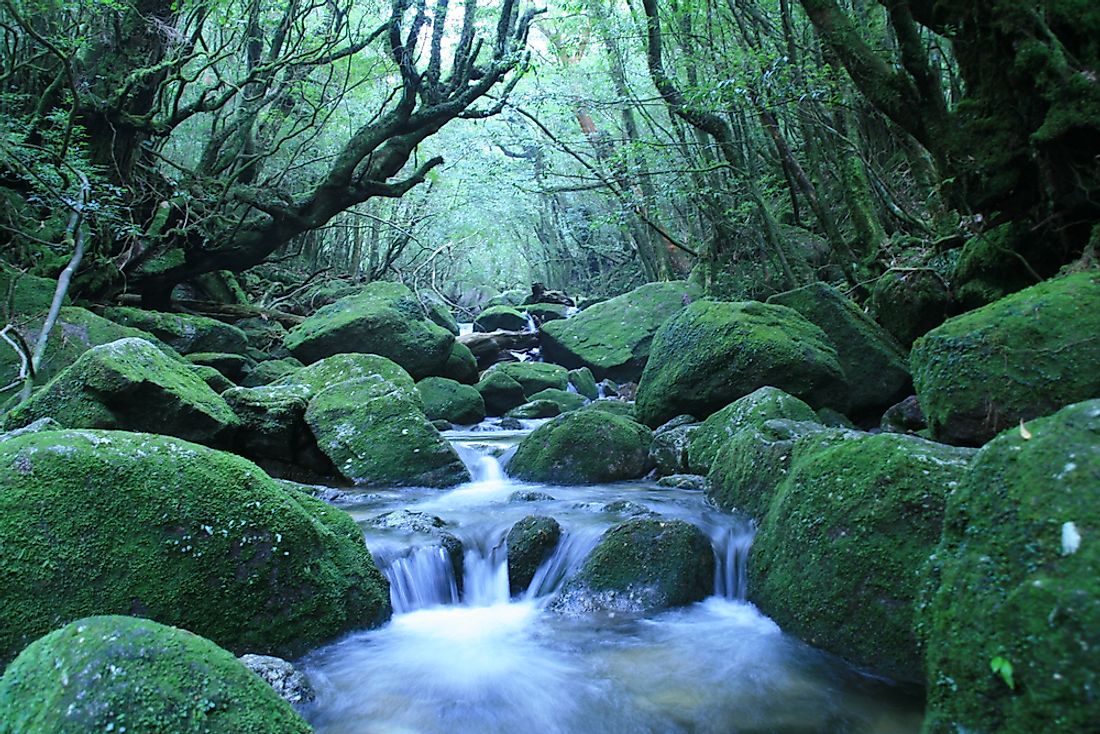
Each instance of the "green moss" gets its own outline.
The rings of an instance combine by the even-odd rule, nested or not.
[[[14,661],[0,681],[0,734],[89,734],[116,731],[140,732],[144,734],[307,734],[313,730],[273,689],[241,664],[231,653],[190,632],[143,619],[121,616],[99,616],[80,619],[35,641]]]
[[[870,314],[907,350],[916,339],[945,321],[950,292],[941,276],[929,268],[919,268],[911,271],[899,272],[887,272],[876,281],[869,302]]]
[[[510,590],[513,595],[521,593],[529,587],[540,565],[548,559],[558,544],[562,532],[559,523],[551,517],[536,516],[532,515],[524,518],[514,524],[508,533],[506,539],[508,572]]]
[[[653,437],[650,430],[630,420],[606,412],[583,410],[562,415],[539,427],[523,440],[507,466],[508,475],[518,479],[559,484],[588,484],[639,478],[651,468],[649,449]]]
[[[823,332],[791,308],[754,302],[695,301],[666,323],[657,334],[638,389],[636,409],[640,420],[654,427],[672,417],[683,413],[704,417],[763,386],[770,385],[790,393],[815,407],[826,405],[843,409],[847,399],[847,385],[833,347]]]
[[[132,307],[113,307],[105,310],[104,314],[109,319],[123,325],[149,332],[182,354],[209,352],[244,354],[248,346],[247,336],[241,329],[210,318],[188,314],[156,312]]]
[[[595,379],[590,369],[585,367],[568,371],[569,384],[573,386],[579,394],[591,400],[598,399],[599,394]]]
[[[388,358],[372,354],[346,353],[334,355],[318,361],[274,381],[271,385],[303,385],[309,387],[312,395],[345,381],[364,378],[391,383],[400,388],[411,391],[414,387],[413,379],[403,368]]]
[[[449,307],[437,296],[429,292],[421,292],[420,297],[425,313],[429,320],[456,336],[460,333],[460,329],[458,323]]]
[[[6,564],[0,578],[0,661],[6,661],[34,638],[83,615],[129,613],[186,628],[238,653],[247,651],[293,656],[346,630],[381,623],[389,614],[387,586],[355,531],[355,522],[344,513],[319,513],[316,499],[281,489],[255,465],[242,458],[165,436],[91,430],[42,432],[9,439],[0,444],[0,546]]]
[[[522,305],[524,300],[528,296],[528,291],[521,289],[507,290],[491,298],[486,304],[487,308],[498,306],[517,306]]]
[[[561,414],[562,410],[558,403],[551,400],[534,400],[507,411],[506,417],[521,419],[534,419],[554,417]]]
[[[225,443],[238,422],[231,409],[205,382],[183,363],[170,358],[152,344],[141,339],[127,338],[90,349],[25,403],[7,415],[4,424],[10,428],[24,425],[38,418],[51,417],[68,428],[118,428],[165,433],[187,439],[216,444]]]
[[[193,352],[186,355],[187,360],[195,365],[212,367],[229,379],[235,381],[241,379],[250,365],[250,360],[243,355],[227,353],[207,352]]]
[[[6,324],[15,321],[20,317],[25,318],[45,313],[51,305],[56,287],[56,282],[51,280],[21,273],[7,267],[0,262],[0,319]],[[64,303],[68,304],[70,300],[66,297]]]
[[[288,334],[284,344],[295,357],[308,364],[339,353],[358,352],[382,355],[399,364],[416,379],[436,373],[447,362],[454,340],[453,334],[428,320],[415,296],[403,284],[378,281],[365,286],[357,293],[340,299],[320,309]]]
[[[917,394],[930,428],[937,440],[977,446],[1008,426],[1054,412],[1066,404],[1100,395],[1100,272],[1089,271],[1050,280],[948,321],[916,342],[910,357]]]
[[[700,530],[691,524],[677,520],[635,519],[616,526],[605,533],[580,570],[566,585],[554,606],[566,609],[603,609],[613,611],[648,612],[699,601],[713,591],[715,561],[710,542]]]
[[[503,371],[495,370],[488,370],[474,387],[482,396],[485,406],[487,415],[494,416],[502,415],[526,402],[526,397],[522,385]]]
[[[482,311],[474,321],[474,330],[480,332],[490,332],[498,330],[515,331],[525,331],[528,327],[527,317],[517,309],[504,305],[489,307]]]
[[[494,365],[486,372],[486,376],[495,372],[502,373],[510,377],[521,385],[525,395],[529,398],[537,393],[547,389],[567,390],[569,375],[565,368],[555,364],[540,362],[503,362]]]
[[[275,382],[302,369],[303,365],[296,359],[290,357],[286,358],[263,361],[255,365],[241,381],[241,387],[257,387]]]
[[[1079,403],[1028,424],[1029,440],[1014,428],[992,440],[975,455],[970,474],[949,498],[942,540],[928,566],[928,588],[919,611],[920,631],[925,644],[929,690],[925,734],[945,734],[962,730],[987,733],[1020,734],[1042,731],[1093,731],[1100,716],[1100,665],[1096,652],[1100,647],[1100,470],[1100,399]],[[993,657],[1006,659],[1012,665],[1014,688],[990,668]]]
[[[416,384],[416,388],[420,395],[426,416],[431,420],[445,420],[454,424],[466,425],[478,423],[485,418],[485,405],[480,393],[472,386],[460,384],[454,380],[438,377],[428,377]]]
[[[439,370],[439,376],[449,378],[465,384],[475,384],[478,380],[478,368],[477,361],[471,350],[463,343],[456,340],[451,349],[450,354],[443,366]]]
[[[957,290],[956,297],[961,306],[966,309],[977,308],[998,300],[1033,283],[1033,278],[1021,270],[1017,254],[1022,240],[1029,236],[1026,225],[1018,223],[1005,223],[971,238],[964,244],[955,270],[953,281]]]
[[[564,390],[549,388],[535,393],[528,398],[532,402],[548,400],[557,404],[560,412],[564,413],[576,410],[582,407],[586,404],[586,399],[581,395]]]
[[[470,475],[450,444],[442,438],[421,410],[418,391],[377,379],[362,378],[339,383],[313,396],[306,411],[306,419],[317,439],[318,446],[344,477],[360,486],[411,486],[448,487],[470,480]]]
[[[622,382],[638,380],[646,363],[654,336],[663,323],[694,299],[701,297],[702,289],[681,281],[662,283],[652,283],[612,299],[593,305],[570,319],[549,322],[542,327],[541,342],[544,358],[570,368],[588,367],[598,379],[609,378]]]
[[[706,474],[721,448],[738,432],[748,426],[761,426],[766,420],[778,419],[817,422],[817,415],[806,403],[774,387],[766,386],[758,389],[711,415],[693,434],[690,444],[688,458],[690,470],[695,473]]]
[[[635,420],[635,407],[633,402],[616,399],[601,399],[590,402],[580,410],[590,410],[610,413],[631,420]]]
[[[789,475],[779,486],[757,534],[750,559],[750,598],[785,630],[859,665],[903,681],[923,681],[923,671],[913,626],[913,604],[919,592],[921,568],[938,541],[946,496],[964,477],[972,451],[893,434],[880,434],[846,441],[796,457]]]
[[[212,390],[219,395],[225,391],[234,387],[236,385],[224,375],[212,366],[196,364],[191,364],[190,367],[191,372],[201,379]]]

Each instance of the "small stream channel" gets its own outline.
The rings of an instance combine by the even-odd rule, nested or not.
[[[475,480],[452,490],[399,490],[370,492],[346,507],[364,528],[368,545],[391,584],[394,618],[383,628],[355,633],[310,654],[300,663],[317,688],[317,700],[303,712],[319,734],[813,734],[910,734],[920,731],[921,702],[787,635],[746,600],[745,562],[753,533],[747,521],[709,508],[701,492],[664,488],[647,481],[576,487],[538,485],[511,480],[501,468],[525,431],[472,430],[447,434],[471,469]],[[694,523],[710,536],[718,562],[713,596],[700,603],[646,618],[605,614],[566,616],[545,609],[565,580],[578,569],[605,529],[645,511]],[[561,524],[564,536],[524,593],[510,596],[504,537],[515,522],[530,514],[551,515]],[[430,533],[374,526],[377,516],[396,510],[411,510],[444,519],[446,531],[461,540],[465,551],[460,582],[449,554]],[[624,499],[626,507],[606,507]]]

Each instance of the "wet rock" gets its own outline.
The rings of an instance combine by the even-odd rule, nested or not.
[[[549,401],[554,403],[559,407],[559,412],[564,413],[576,410],[584,406],[587,401],[581,394],[551,388],[542,390],[528,397],[531,402],[542,401]]]
[[[565,368],[555,364],[527,361],[529,362],[503,362],[495,365],[487,371],[485,376],[495,373],[503,373],[517,382],[522,386],[525,395],[529,398],[546,389],[555,389],[565,391],[568,385],[569,375]]]
[[[616,399],[601,399],[591,402],[580,409],[604,412],[619,416],[632,421],[635,420],[634,403],[628,401]]]
[[[35,641],[22,652],[0,679],[0,722],[4,732],[110,732],[123,730],[183,734],[241,734],[249,731],[270,734],[309,734],[313,729],[271,687],[241,664],[232,654],[208,640],[184,630],[147,620],[123,616],[97,616],[79,619]]]
[[[707,482],[706,477],[693,474],[672,474],[659,479],[657,483],[660,486],[686,490],[703,491],[707,488]]]
[[[321,474],[334,475],[334,468],[326,456],[320,452],[315,437],[305,419],[306,410],[309,403],[310,390],[307,386],[292,384],[251,388],[234,387],[221,394],[237,417],[240,425],[234,443],[234,450],[279,474],[272,463],[296,465]]]
[[[522,502],[528,502],[551,501],[555,498],[547,493],[533,490],[517,490],[507,497],[509,503]]]
[[[422,533],[433,534],[437,529],[444,528],[447,524],[442,518],[423,512],[403,509],[383,513],[367,522],[370,526],[386,529],[393,529],[411,533]]]
[[[456,340],[446,361],[437,372],[437,376],[448,378],[464,384],[475,384],[478,380],[478,363],[471,349],[461,342]]]
[[[505,305],[499,305],[489,307],[482,311],[474,321],[474,331],[479,332],[492,332],[497,330],[514,331],[525,331],[528,327],[527,316],[516,309]]]
[[[689,471],[689,448],[692,438],[701,424],[695,422],[683,423],[678,420],[685,418],[691,419],[691,416],[681,416],[663,425],[654,432],[654,438],[650,450],[650,454],[659,474],[666,475]]]
[[[548,418],[556,416],[560,414],[562,410],[559,404],[551,400],[544,400],[540,399],[531,401],[512,409],[507,412],[506,417],[518,419],[533,419]]]
[[[962,730],[1016,734],[1041,731],[1091,731],[1100,719],[1100,700],[1091,695],[1100,674],[1100,544],[1097,537],[1100,519],[1100,400],[1089,400],[1028,423],[1026,438],[1016,426],[990,441],[975,456],[969,472],[948,499],[942,539],[926,566],[927,589],[916,609],[927,662],[928,705],[925,732],[943,734]]]
[[[927,423],[918,399],[915,395],[909,397],[886,410],[879,425],[883,432],[914,434],[927,429]]]
[[[562,533],[561,528],[557,521],[551,517],[533,515],[524,518],[513,525],[505,538],[508,551],[507,560],[510,590],[513,595],[521,594],[529,587],[538,568],[551,556],[559,541]]]
[[[651,468],[649,451],[652,435],[649,429],[626,419],[603,412],[585,410],[566,414],[544,424],[523,439],[507,466],[508,475],[521,480],[563,484],[588,484],[643,477]]]
[[[586,367],[581,368],[568,371],[569,384],[573,386],[577,393],[591,400],[596,400],[599,396],[599,391],[591,370]]]
[[[659,516],[647,507],[643,505],[627,500],[618,500],[607,504],[601,508],[601,512],[625,515],[625,516],[637,518],[654,518]]]
[[[311,702],[315,699],[315,692],[307,677],[290,663],[278,657],[252,654],[245,654],[238,658],[241,663],[271,686],[278,696],[292,705],[300,705]]]

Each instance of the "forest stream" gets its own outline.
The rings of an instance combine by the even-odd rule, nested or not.
[[[649,480],[585,486],[550,486],[514,481],[501,470],[509,455],[529,430],[498,430],[493,419],[472,429],[446,433],[471,471],[474,481],[447,491],[401,489],[360,495],[346,508],[365,529],[367,542],[390,584],[394,618],[380,629],[356,632],[307,656],[300,664],[317,690],[317,700],[303,712],[319,734],[457,734],[604,732],[608,734],[768,732],[774,734],[903,734],[920,731],[922,701],[782,632],[776,624],[746,601],[745,563],[753,532],[750,522],[709,507],[701,492],[661,487]],[[703,602],[648,617],[602,613],[559,613],[546,608],[609,527],[645,512],[693,523],[710,537],[717,562],[713,594]],[[505,536],[514,523],[531,514],[551,516],[562,525],[562,537],[525,592],[510,596]],[[377,526],[379,515],[402,510],[442,519],[464,547],[461,588],[445,549],[430,534]]]

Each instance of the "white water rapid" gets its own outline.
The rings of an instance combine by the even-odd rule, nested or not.
[[[508,479],[502,468],[526,431],[503,431],[486,424],[450,437],[473,475],[473,481],[448,491],[404,489],[371,493],[364,502],[346,507],[364,528],[367,543],[391,585],[394,618],[380,629],[357,632],[310,654],[300,663],[318,690],[317,700],[302,711],[319,734],[765,734],[912,734],[920,730],[921,705],[884,682],[872,679],[788,636],[745,600],[747,583],[745,568],[753,531],[747,521],[712,509],[698,491],[663,488],[648,481],[579,487],[533,485]],[[647,617],[605,614],[563,616],[546,608],[609,527],[645,512],[691,522],[711,537],[717,565],[713,596],[700,603]],[[562,538],[525,591],[510,594],[505,537],[513,524],[528,515],[553,516],[562,527]]]

